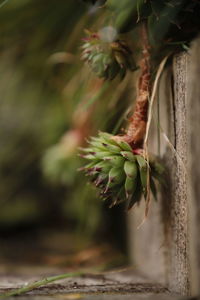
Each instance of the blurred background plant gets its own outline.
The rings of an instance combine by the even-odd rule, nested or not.
[[[45,1],[33,0],[13,0],[7,2],[0,10],[1,25],[0,32],[1,36],[0,47],[1,62],[0,67],[1,78],[0,83],[1,102],[0,100],[0,227],[2,245],[1,252],[5,260],[5,255],[13,251],[5,243],[5,237],[25,232],[36,240],[35,232],[47,229],[65,231],[84,235],[84,244],[95,240],[96,233],[105,243],[108,238],[118,243],[121,248],[125,248],[125,222],[122,215],[123,208],[116,208],[111,211],[104,209],[104,204],[99,200],[95,190],[87,184],[85,178],[77,170],[82,164],[81,159],[78,155],[78,148],[86,143],[87,136],[94,134],[99,130],[105,130],[117,132],[129,114],[127,109],[134,93],[132,86],[133,76],[128,75],[120,85],[118,80],[103,85],[101,80],[96,78],[80,59],[81,40],[84,35],[84,29],[88,27],[96,29],[102,25],[102,13],[98,6],[72,0],[62,0],[58,2],[54,0]],[[120,224],[117,220],[118,215],[121,215]],[[48,242],[52,245],[53,236]]]

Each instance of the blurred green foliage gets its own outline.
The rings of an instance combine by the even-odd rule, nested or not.
[[[121,84],[112,83],[101,87],[101,83],[97,83],[97,88],[93,89],[95,79],[87,67],[83,67],[83,63],[79,59],[81,40],[84,34],[84,28],[90,27],[97,28],[102,21],[102,13],[79,1],[69,0],[48,0],[43,1],[35,0],[13,0],[7,2],[0,10],[1,25],[0,30],[0,72],[1,76],[0,85],[0,205],[0,226],[14,226],[34,222],[52,222],[62,219],[74,222],[84,230],[91,233],[95,231],[100,221],[102,206],[93,189],[85,183],[85,178],[76,171],[81,164],[76,150],[73,155],[65,157],[60,149],[63,141],[62,136],[75,127],[80,116],[91,110],[89,134],[94,133],[99,129],[104,130],[118,130],[126,117],[127,105],[133,92],[130,83],[132,79],[128,76]],[[63,157],[60,163],[60,152]],[[68,144],[72,144],[69,139]]]

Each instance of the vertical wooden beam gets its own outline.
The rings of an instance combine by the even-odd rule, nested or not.
[[[136,228],[142,219],[141,207],[134,210],[129,217],[130,239],[130,250],[132,259],[134,263],[142,273],[151,278],[162,282],[167,282],[169,289],[174,292],[183,295],[195,294],[200,293],[200,240],[199,236],[200,230],[200,164],[199,162],[200,152],[200,58],[199,53],[200,47],[200,38],[194,42],[189,54],[185,52],[178,54],[174,56],[172,65],[166,69],[161,79],[158,91],[158,96],[160,116],[159,122],[161,139],[160,148],[157,152],[158,126],[156,123],[152,129],[150,141],[150,152],[157,153],[163,158],[168,172],[168,185],[161,191],[158,203],[152,203],[149,217],[144,225],[139,229]]]
[[[188,72],[188,85],[189,89],[187,105],[186,109],[187,111],[188,142],[188,183],[189,191],[188,195],[189,201],[189,234],[190,242],[189,246],[190,254],[190,268],[191,286],[192,294],[200,294],[200,224],[200,165],[199,161],[200,151],[200,137],[199,139],[200,131],[200,58],[199,54],[200,50],[200,38],[198,38],[193,42],[189,53],[190,57],[190,66]]]
[[[173,102],[174,124],[174,156],[173,163],[174,161],[173,169],[171,172],[171,180],[172,188],[171,195],[170,220],[169,224],[170,228],[169,251],[169,261],[170,265],[169,278],[169,287],[171,291],[186,295],[189,293],[189,280],[188,231],[188,205],[186,169],[187,169],[187,135],[186,110],[187,88],[187,78],[188,56],[186,53],[176,54],[173,60],[173,80],[174,84],[173,89],[174,93]]]
[[[168,182],[166,187],[161,191],[158,204],[152,200],[152,203],[149,217],[144,225],[138,231],[136,228],[142,218],[141,208],[137,209],[133,212],[133,216],[129,218],[129,223],[132,228],[132,254],[134,263],[142,273],[151,278],[158,281],[167,283],[171,291],[184,295],[189,294],[189,278],[188,243],[188,206],[187,183],[186,173],[187,155],[187,138],[186,109],[187,87],[187,72],[188,56],[185,52],[174,56],[172,68],[167,68],[162,76],[158,92],[157,100],[159,101],[160,119],[153,124],[150,140],[150,152],[159,154],[163,159],[168,170]],[[159,152],[157,147],[158,141],[158,123],[160,124],[161,146]],[[156,112],[154,110],[154,117]]]

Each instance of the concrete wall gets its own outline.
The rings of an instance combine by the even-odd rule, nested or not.
[[[163,74],[158,88],[157,101],[154,106],[154,119],[151,130],[151,134],[149,146],[150,152],[155,153],[162,157],[167,169],[167,185],[160,190],[159,200],[157,203],[152,199],[151,207],[149,217],[141,227],[137,228],[143,218],[143,207],[136,208],[128,215],[130,250],[130,256],[134,265],[144,274],[154,280],[167,284],[170,290],[184,295],[200,293],[200,240],[199,236],[200,230],[200,164],[198,161],[198,155],[200,155],[200,141],[199,143],[200,126],[200,39],[197,39],[193,44],[188,54],[184,52],[174,56],[173,60],[169,62]]]

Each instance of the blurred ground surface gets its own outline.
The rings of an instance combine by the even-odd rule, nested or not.
[[[27,294],[16,298],[21,300],[26,299],[34,300],[39,299],[43,300],[50,299],[89,299],[93,300],[106,299],[110,300],[127,299],[139,300],[140,299],[158,299],[162,300],[175,299],[182,299],[181,297],[173,296],[169,293],[167,289],[142,277],[132,270],[126,270],[119,272],[115,271],[111,272],[106,272],[99,274],[87,274],[81,277],[65,279],[36,289]],[[31,273],[24,269],[22,274],[22,269],[14,274],[9,273],[5,274],[1,274],[0,282],[0,291],[2,292],[9,291],[14,288],[21,287],[21,286],[42,278],[45,276],[59,274],[64,271],[62,269],[48,270],[48,268],[44,269],[33,269]]]
[[[0,238],[1,249],[0,250],[0,294],[44,278],[70,272],[75,272],[83,269],[86,275],[75,278],[64,279],[36,289],[26,294],[13,299],[17,299],[21,300],[26,299],[34,300],[75,299],[98,300],[103,299],[112,300],[125,299],[123,300],[158,299],[162,300],[175,299],[181,299],[180,297],[171,295],[166,288],[142,276],[132,267],[128,266],[127,260],[124,254],[111,245],[105,243],[95,243],[80,236],[59,231],[44,231],[39,234],[34,233],[17,235],[2,235]]]

